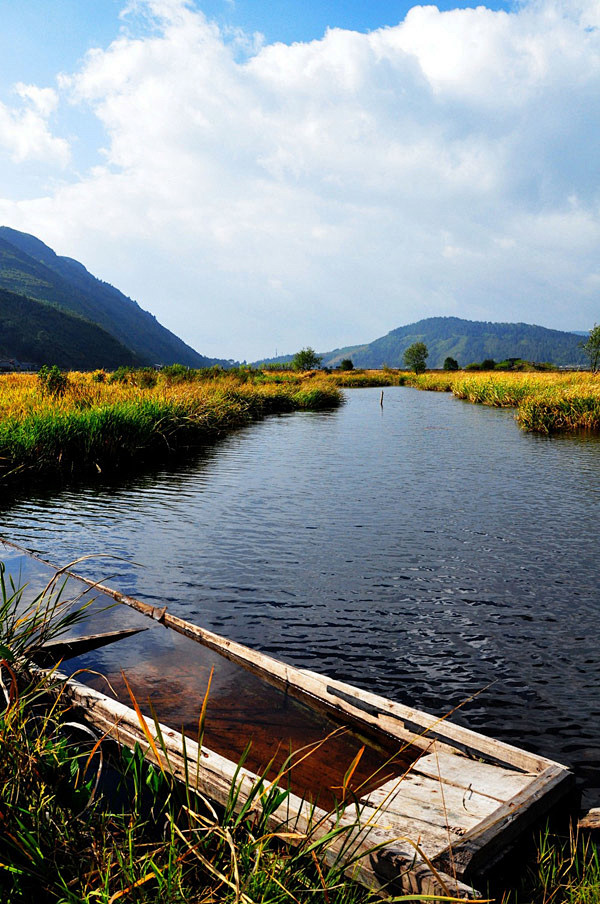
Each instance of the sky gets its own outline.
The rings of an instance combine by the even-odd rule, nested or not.
[[[416,6],[391,0],[280,0],[0,0],[0,224],[35,234],[58,253],[78,259],[95,275],[119,288],[204,355],[250,361],[311,346],[320,351],[368,342],[399,326],[431,316],[534,323],[565,330],[586,330],[600,320],[600,0],[532,0]]]

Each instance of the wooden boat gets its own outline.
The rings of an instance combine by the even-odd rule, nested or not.
[[[573,775],[562,765],[415,709],[309,670],[294,667],[172,615],[166,607],[155,607],[73,574],[76,579],[184,637],[218,653],[311,709],[324,713],[334,724],[346,726],[384,752],[383,760],[399,762],[401,768],[380,770],[380,776],[343,797],[331,813],[292,791],[271,818],[272,825],[300,832],[328,833],[335,827],[346,828],[331,843],[327,857],[343,859],[356,880],[379,891],[474,897],[474,886],[528,825],[544,814],[572,789]],[[204,747],[199,751],[195,742],[166,725],[155,725],[123,702],[73,680],[67,680],[65,691],[90,722],[128,748],[140,743],[151,761],[163,761],[182,779],[186,774],[204,795],[224,804],[236,774],[241,784],[240,807],[261,778],[249,768],[239,770],[234,760]]]

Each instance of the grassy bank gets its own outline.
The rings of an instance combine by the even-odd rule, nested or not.
[[[529,431],[547,434],[555,432],[581,430],[600,431],[600,376],[589,373],[573,372],[559,373],[519,373],[485,372],[470,374],[460,372],[453,374],[430,373],[411,377],[410,384],[426,390],[450,391],[458,398],[495,407],[513,407],[517,409],[517,421],[521,427]]]
[[[157,374],[152,371],[86,374],[70,373],[59,387],[44,382],[34,375],[0,375],[0,483],[5,485],[28,479],[104,473],[166,459],[271,413],[334,407],[342,402],[341,388],[378,387],[406,385],[426,390],[451,392],[459,398],[491,406],[517,408],[517,423],[526,430],[544,433],[582,429],[600,431],[600,376],[584,373],[431,372],[419,375],[391,370],[337,372],[332,374],[246,371],[227,373],[218,370],[194,371],[174,367]]]
[[[429,372],[422,374],[394,371],[352,371],[348,373],[329,375],[336,386],[348,387],[405,385],[428,391],[452,392],[458,398],[495,407],[517,408],[517,421],[523,429],[544,434],[578,430],[600,431],[600,375],[583,372],[540,372],[516,373],[497,371],[467,373],[463,371],[451,372]]]
[[[78,474],[113,470],[140,462],[165,459],[185,449],[242,426],[267,414],[306,409],[315,410],[339,405],[342,397],[337,387],[313,374],[276,376],[249,373],[227,374],[213,371],[201,372],[174,369],[157,375],[150,371],[117,375],[70,373],[62,386],[48,388],[36,375],[0,375],[0,480],[4,483],[37,476]]]

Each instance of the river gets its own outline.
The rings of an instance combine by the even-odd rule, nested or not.
[[[379,389],[352,390],[340,410],[270,417],[219,441],[176,469],[160,469],[138,476],[22,495],[0,504],[2,535],[61,565],[85,554],[108,553],[116,558],[97,558],[79,564],[75,569],[153,604],[168,604],[170,611],[295,664],[317,670],[440,715],[464,704],[451,718],[483,732],[573,766],[589,805],[600,805],[600,685],[598,552],[600,545],[600,438],[581,435],[553,438],[524,434],[515,424],[513,412],[470,405],[443,394],[388,387],[381,409]]]

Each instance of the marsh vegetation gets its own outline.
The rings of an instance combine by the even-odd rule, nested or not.
[[[335,385],[349,388],[371,386],[404,385],[424,390],[452,393],[456,397],[470,402],[496,407],[517,409],[517,422],[525,430],[544,434],[577,430],[600,430],[600,375],[588,372],[535,372],[475,371],[471,372],[450,370],[419,373],[398,371],[384,368],[380,371],[355,370],[348,373],[333,373],[328,377]]]
[[[224,372],[218,368],[201,370],[173,367],[158,373],[150,369],[116,371],[113,375],[104,372],[63,374],[56,368],[45,368],[40,375],[12,374],[0,376],[0,480],[5,483],[23,478],[110,472],[138,462],[169,459],[187,448],[245,425],[255,419],[274,413],[334,407],[341,403],[341,394],[333,384],[314,374],[271,374],[246,370]]]

